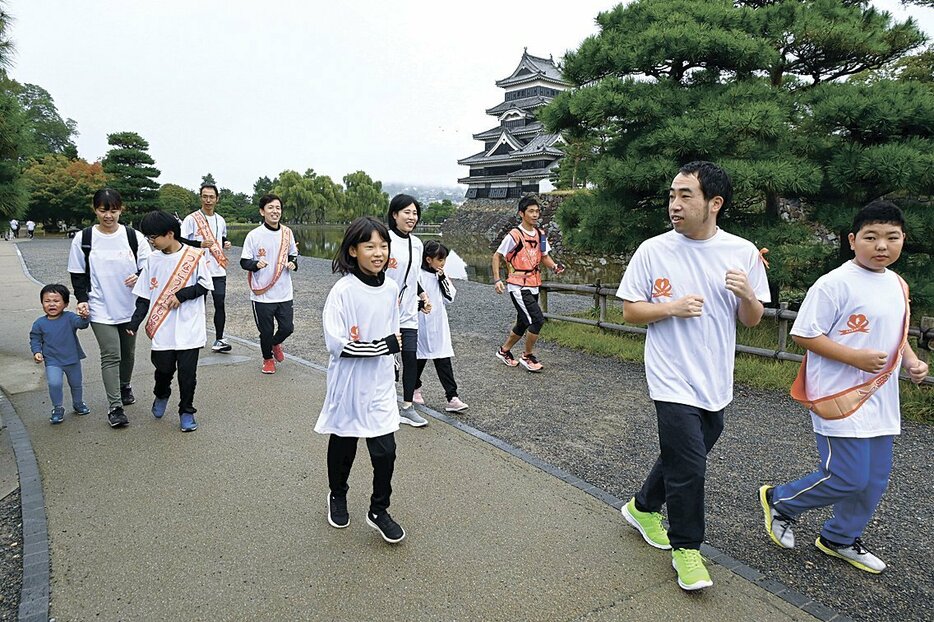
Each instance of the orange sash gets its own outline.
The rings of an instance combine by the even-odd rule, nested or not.
[[[846,418],[857,410],[882,386],[895,374],[897,380],[897,369],[902,357],[901,353],[907,343],[910,316],[909,303],[909,289],[907,283],[899,276],[905,300],[905,314],[903,326],[903,335],[895,357],[885,370],[868,381],[832,395],[811,400],[807,398],[806,383],[806,373],[807,353],[804,358],[789,392],[792,398],[823,419],[833,420]]]
[[[209,249],[213,257],[221,267],[226,269],[228,264],[228,260],[219,241],[215,238],[212,230],[204,215],[199,211],[193,214],[194,220],[197,226],[198,232],[203,239],[209,243]]]
[[[203,255],[203,250],[194,248],[186,245],[182,245],[182,254],[172,275],[166,283],[152,307],[151,313],[145,327],[145,331],[148,337],[152,339],[167,317],[171,310],[168,306],[168,299],[185,286],[197,267],[198,262]]]
[[[258,288],[253,286],[253,272],[247,272],[249,286],[255,295],[261,295],[265,293],[275,285],[282,274],[288,262],[288,253],[292,240],[292,233],[290,229],[284,225],[280,225],[281,232],[280,237],[280,249],[276,261],[274,274],[270,283],[263,287]]]

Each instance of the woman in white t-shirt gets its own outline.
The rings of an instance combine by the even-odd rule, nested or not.
[[[74,236],[68,263],[79,314],[90,312],[91,326],[100,347],[102,376],[109,404],[108,419],[111,427],[122,427],[129,423],[122,407],[135,402],[131,382],[135,359],[135,337],[125,331],[135,309],[135,299],[132,292],[140,271],[151,253],[151,248],[139,232],[120,224],[119,220],[123,207],[120,193],[109,187],[96,192],[93,198],[93,209],[99,223]]]

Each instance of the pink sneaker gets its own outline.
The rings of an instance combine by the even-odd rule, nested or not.
[[[413,402],[419,404],[424,405],[425,403],[422,393],[420,389],[415,389],[413,396]]]
[[[543,366],[537,359],[534,354],[524,354],[520,357],[519,362],[524,368],[530,372],[539,372],[542,370]]]
[[[467,409],[469,406],[465,403],[458,398],[460,397],[454,396],[447,404],[445,408],[446,412],[460,412]]]

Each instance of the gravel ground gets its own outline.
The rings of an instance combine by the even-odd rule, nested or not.
[[[0,622],[17,620],[19,598],[22,585],[22,522],[20,510],[20,495],[18,489],[0,500]]]
[[[764,532],[757,497],[758,485],[796,478],[815,468],[817,455],[808,418],[785,394],[737,386],[734,403],[727,409],[726,430],[710,455],[707,491],[707,542],[782,584],[857,620],[930,620],[929,606],[934,600],[934,578],[927,570],[934,557],[934,539],[926,528],[934,509],[934,482],[930,474],[930,448],[934,442],[934,428],[906,422],[896,444],[892,482],[863,538],[867,545],[890,566],[883,575],[873,576],[819,553],[812,543],[830,510],[817,511],[803,517],[797,527],[798,549],[789,552],[775,547]],[[514,309],[505,296],[497,296],[489,285],[458,281],[458,297],[449,312],[456,356],[454,367],[461,398],[472,406],[459,417],[466,423],[506,441],[621,498],[630,499],[657,455],[657,436],[654,410],[649,400],[642,366],[589,355],[541,342],[538,350],[546,372],[537,375],[505,367],[492,355],[514,321]],[[304,258],[294,278],[296,333],[285,343],[286,351],[323,365],[327,363],[319,318],[325,297],[335,279],[328,261]],[[37,240],[19,245],[34,277],[43,282],[68,282],[66,271],[68,240]],[[238,249],[232,249],[227,302],[228,334],[257,340],[245,280],[237,267]],[[443,391],[430,365],[425,371],[423,392],[430,407],[443,408]],[[564,314],[590,305],[590,299],[571,295],[550,295],[551,311]],[[633,545],[633,534],[620,517],[620,535]],[[148,376],[144,361],[138,385]]]

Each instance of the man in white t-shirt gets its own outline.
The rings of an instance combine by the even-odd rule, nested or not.
[[[20,225],[19,221],[16,219],[10,219],[10,229],[14,238],[18,238],[19,231]]]
[[[892,463],[893,438],[900,433],[898,370],[902,367],[914,383],[921,383],[928,374],[928,365],[919,359],[906,340],[909,317],[907,284],[887,267],[899,258],[904,242],[904,218],[899,208],[889,201],[875,200],[857,213],[848,239],[855,258],[819,278],[806,295],[791,331],[795,343],[808,351],[791,395],[809,408],[821,462],[817,470],[793,482],[774,487],[765,485],[758,490],[768,536],[782,548],[793,548],[795,543],[791,526],[802,512],[831,505],[834,513],[823,525],[815,546],[824,553],[843,560],[864,571],[877,574],[885,569],[885,563],[863,546],[861,538],[887,486]]]
[[[229,352],[233,347],[224,338],[226,319],[225,303],[226,291],[226,273],[227,259],[223,251],[231,248],[231,243],[227,238],[227,227],[225,219],[215,211],[219,195],[217,186],[211,183],[200,186],[201,208],[185,217],[181,226],[181,237],[191,242],[200,242],[200,247],[205,249],[205,261],[213,283],[212,297],[214,306],[214,316],[215,340],[211,349],[216,352]]]
[[[709,162],[692,162],[682,167],[670,186],[668,211],[673,230],[643,242],[630,260],[616,296],[621,297],[626,322],[648,325],[644,356],[648,388],[657,412],[660,455],[638,493],[621,510],[626,519],[652,547],[672,550],[672,563],[677,572],[679,586],[690,591],[713,585],[699,552],[704,536],[704,497],[706,457],[723,430],[723,409],[732,401],[736,319],[749,328],[759,323],[770,296],[763,263],[755,245],[716,226],[718,213],[729,206],[732,195],[730,176],[720,167]],[[665,531],[660,511],[666,503],[670,528]]]
[[[31,219],[26,221],[26,225],[27,235],[28,239],[33,239],[36,227],[36,223]]]
[[[291,272],[297,270],[298,248],[291,230],[281,223],[282,211],[281,199],[277,195],[267,194],[260,198],[259,210],[264,219],[263,224],[249,232],[244,242],[240,263],[241,267],[249,272],[248,278],[255,322],[260,333],[260,341],[263,358],[262,374],[275,374],[277,363],[284,362],[283,341],[294,332],[293,311],[293,292]]]

